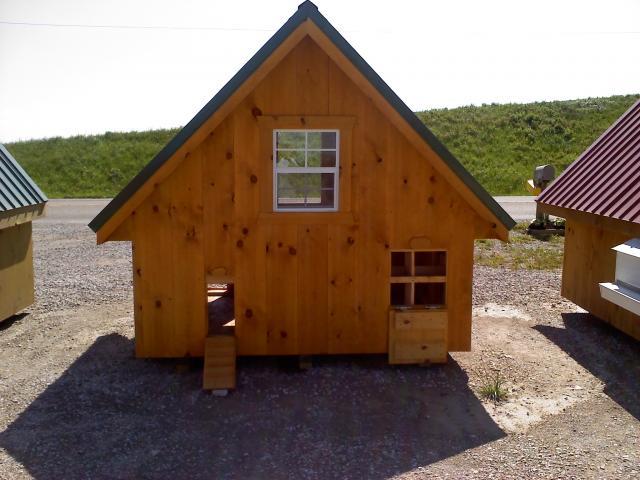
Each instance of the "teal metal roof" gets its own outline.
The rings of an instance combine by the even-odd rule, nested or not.
[[[12,210],[44,204],[48,199],[2,144],[0,144],[0,213],[8,212]]]
[[[511,229],[516,223],[506,212],[408,107],[318,10],[311,1],[304,1],[295,13],[240,70],[196,115],[142,170],[88,225],[96,233],[126,202],[233,94],[262,64],[282,43],[288,36],[306,20],[312,21],[339,49],[423,139],[444,161],[452,170],[507,229]]]

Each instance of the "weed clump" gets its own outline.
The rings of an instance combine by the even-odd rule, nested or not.
[[[504,385],[505,383],[504,379],[501,377],[499,373],[496,373],[494,377],[487,379],[480,389],[480,394],[483,399],[492,401],[498,403],[506,400],[508,394],[507,390]]]

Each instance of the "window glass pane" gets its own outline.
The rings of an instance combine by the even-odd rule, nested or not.
[[[336,167],[336,151],[307,151],[307,167]]]
[[[277,162],[276,160],[277,167],[305,167],[305,151],[277,151]]]
[[[277,180],[277,196],[278,206],[300,207],[304,207],[305,201],[305,196],[306,188],[304,174],[283,174],[279,173]]]
[[[295,132],[276,132],[276,149],[305,149],[305,131],[297,131]]]
[[[336,149],[336,140],[337,136],[336,132],[308,132],[307,148],[312,149]]]
[[[301,208],[334,208],[334,173],[278,173],[277,184],[277,201],[278,207]]]

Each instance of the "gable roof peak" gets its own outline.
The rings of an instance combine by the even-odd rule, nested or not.
[[[470,191],[472,197],[476,200],[474,208],[483,210],[491,220],[495,229],[500,224],[506,232],[514,226],[515,222],[397,95],[320,12],[315,4],[308,0],[300,4],[297,10],[289,19],[196,115],[131,181],[89,224],[94,232],[99,232],[119,212],[128,204],[132,205],[142,200],[142,193],[136,200],[136,193],[145,186],[192,136],[237,93],[241,86],[252,77],[272,54],[277,51],[292,34],[309,20],[337,51],[372,88],[382,100],[414,134],[417,141],[431,149],[442,161],[443,167],[448,169],[454,178]],[[106,239],[126,214],[126,212],[105,229],[100,238]]]
[[[303,10],[312,9],[316,11],[318,11],[318,7],[312,2],[310,0],[306,0],[298,6],[298,10]]]

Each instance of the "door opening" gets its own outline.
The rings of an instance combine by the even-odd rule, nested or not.
[[[234,283],[229,283],[225,284],[207,284],[208,325],[208,335],[233,334],[235,329],[234,302]]]

